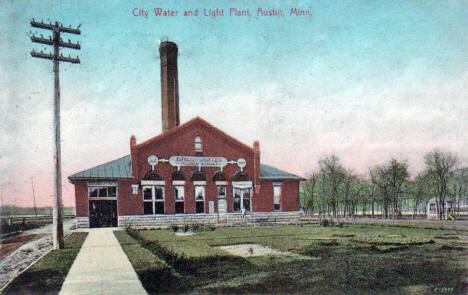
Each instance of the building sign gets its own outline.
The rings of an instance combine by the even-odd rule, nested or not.
[[[246,165],[246,160],[243,158],[241,158],[237,160],[237,164],[240,168],[244,168]]]
[[[226,158],[222,157],[207,157],[187,156],[174,156],[170,157],[169,162],[172,166],[189,166],[212,167],[224,167],[227,163],[228,162]]]
[[[152,169],[153,170],[154,170],[154,166],[158,164],[159,160],[157,156],[153,155],[150,155],[147,160],[149,165],[151,165]]]

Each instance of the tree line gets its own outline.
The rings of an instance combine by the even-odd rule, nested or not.
[[[468,168],[458,168],[459,162],[458,158],[455,154],[435,150],[424,155],[425,166],[423,171],[412,178],[409,173],[407,161],[398,160],[393,158],[384,164],[370,168],[365,175],[360,175],[342,165],[339,158],[334,155],[329,156],[319,160],[319,169],[310,174],[306,181],[301,185],[301,206],[307,213],[316,213],[333,217],[343,217],[361,215],[374,217],[378,215],[384,218],[399,218],[404,213],[415,215],[426,214],[427,204],[431,199],[435,200],[435,213],[439,219],[446,219],[449,213],[453,214],[459,212],[461,201],[467,197]],[[452,202],[454,208],[446,208],[448,201]]]

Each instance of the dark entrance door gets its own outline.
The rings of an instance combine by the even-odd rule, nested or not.
[[[96,227],[117,227],[117,200],[89,200],[89,220],[91,228]]]

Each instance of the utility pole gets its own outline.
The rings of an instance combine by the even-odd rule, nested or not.
[[[35,196],[34,186],[33,179],[35,177],[31,177],[31,180],[32,188],[33,197],[34,211],[36,217],[37,215],[36,203]]]
[[[54,53],[47,53],[31,51],[31,57],[53,60],[54,82],[54,116],[55,138],[55,184],[54,193],[55,197],[53,215],[53,249],[62,249],[64,246],[63,227],[62,196],[61,169],[61,154],[60,131],[60,98],[59,75],[59,62],[80,63],[80,58],[65,57],[59,53],[60,47],[80,50],[81,48],[78,42],[75,44],[70,41],[64,43],[60,35],[62,33],[67,33],[80,35],[81,33],[79,29],[80,25],[77,28],[65,27],[59,22],[52,23],[36,22],[33,18],[30,23],[32,27],[37,28],[44,29],[52,31],[53,36],[48,38],[38,37],[33,34],[31,37],[32,42],[48,45],[52,45],[54,49]]]

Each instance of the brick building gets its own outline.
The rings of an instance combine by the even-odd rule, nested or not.
[[[251,147],[228,135],[199,117],[180,125],[177,64],[177,44],[167,41],[160,44],[161,70],[162,117],[163,133],[138,144],[134,135],[130,139],[130,155],[115,160],[75,174],[68,178],[75,185],[76,213],[78,225],[84,227],[137,225],[146,226],[189,223],[193,222],[212,223],[234,223],[242,220],[241,212],[245,213],[243,220],[286,216],[294,218],[299,216],[299,184],[302,178],[261,163],[259,142],[255,141]]]

